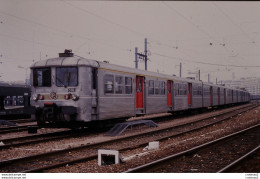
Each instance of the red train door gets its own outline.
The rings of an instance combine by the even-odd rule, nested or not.
[[[188,83],[188,105],[191,105],[192,103],[192,83]]]
[[[172,84],[173,82],[169,80],[167,82],[167,102],[169,107],[172,107]]]
[[[144,77],[138,76],[136,78],[136,108],[144,108],[143,105],[143,93],[144,93],[143,91],[143,87]]]

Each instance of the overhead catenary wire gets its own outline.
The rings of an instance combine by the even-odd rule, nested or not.
[[[155,55],[171,59],[178,61],[185,62],[187,62],[201,64],[215,66],[233,67],[244,68],[259,68],[260,66],[260,65],[251,65],[253,66],[247,65],[238,65],[224,64],[210,63],[206,62],[198,61],[191,60],[178,57],[176,57],[165,55],[158,53],[153,52],[153,55]]]
[[[86,36],[73,33],[65,31],[65,30],[51,26],[41,23],[35,21],[19,16],[14,15],[3,11],[0,11],[1,14],[17,19],[21,21],[25,22],[42,27],[48,29],[56,31],[56,32],[60,32],[68,36],[66,37],[69,38],[76,38],[90,41],[102,44],[110,47],[113,46],[117,48],[118,49],[122,50],[129,51],[128,49],[123,49],[119,47],[117,47],[108,42],[104,42],[104,41],[92,38],[86,37]],[[31,40],[28,40],[20,38],[20,40],[21,40],[29,42]],[[10,38],[14,38],[14,36],[6,35],[5,36]],[[38,43],[43,45],[45,43],[42,43],[38,42]],[[18,37],[15,39],[19,39]],[[49,44],[46,46],[50,46]],[[3,33],[2,36],[4,36]]]
[[[101,18],[106,21],[110,23],[121,27],[122,28],[127,29],[129,31],[131,31],[131,29],[128,29],[123,26],[122,26],[119,24],[115,23],[112,21],[106,18],[104,18],[101,16],[96,14],[94,15],[98,15],[95,17]],[[206,32],[206,36],[210,38],[211,36],[210,34],[203,30],[204,29],[198,28],[202,30],[202,32]],[[185,18],[192,23],[193,23],[193,24],[197,29],[198,27],[195,23],[191,21],[187,18],[184,16],[183,17]],[[74,35],[79,37],[81,35],[76,34]],[[62,0],[62,1],[67,3],[68,5],[68,3],[69,2],[65,1]],[[53,28],[51,27],[46,25],[45,27],[48,28],[48,27]],[[89,38],[87,39],[85,40],[94,40]],[[132,52],[128,49],[123,49],[128,51]],[[66,34],[71,35],[70,33],[66,32]],[[36,21],[35,26],[36,24],[39,25],[38,21],[37,23]],[[56,29],[55,27],[53,30]],[[30,21],[29,19],[28,23]],[[137,32],[132,32],[135,33]],[[38,42],[33,42],[36,43]],[[223,65],[226,66],[228,65]]]
[[[47,25],[37,22],[21,17],[16,16],[6,12],[0,11],[0,13],[7,15],[20,20],[26,21],[26,22],[41,26],[46,28],[51,29],[56,31],[61,32],[67,35],[71,38],[72,37],[82,38],[89,41],[98,41],[98,40],[87,37],[80,35],[71,33],[58,28]],[[69,5],[75,7],[73,8],[78,8],[87,13],[89,13],[105,21],[107,21],[112,24],[120,27],[132,32],[136,34],[140,34],[140,33],[122,25],[114,22],[110,20],[99,15],[93,13],[87,10],[74,5],[66,1],[62,0],[59,0],[66,3]],[[156,42],[162,45],[167,46],[170,48],[176,48],[176,46],[172,46],[161,42],[150,39],[151,42]],[[197,25],[181,14],[178,11],[174,10],[179,13],[179,15],[192,24],[197,28],[198,28]],[[199,28],[200,30],[211,38],[214,38],[210,35],[205,31],[204,31],[200,28]],[[109,47],[113,46],[111,43],[107,43]],[[129,49],[122,49],[122,48],[119,50],[123,50],[130,51]],[[77,48],[77,49],[81,48],[82,44]],[[104,45],[104,42],[98,42],[101,43]],[[119,47],[114,46],[115,47],[119,49]],[[170,5],[171,9],[173,9]],[[166,2],[165,4],[167,5]],[[85,45],[85,42],[84,43]]]
[[[144,36],[146,35],[144,34],[139,32],[123,25],[115,22],[111,20],[99,15],[92,12],[88,10],[77,6],[72,3],[69,2],[65,0],[60,0],[60,1],[65,3],[72,7],[77,8],[75,9],[81,10],[81,11],[96,17],[102,20],[114,25],[124,29],[133,33],[139,36],[145,37]]]
[[[237,24],[224,10],[218,5],[214,2],[212,2],[215,7],[223,14],[226,18],[227,19],[242,32],[244,36],[248,38],[251,42],[252,43],[256,45],[257,46],[258,46],[255,41],[255,40],[250,37],[244,30],[244,29],[240,27],[241,26]]]
[[[218,41],[220,40],[218,40],[209,33],[201,28],[200,27],[200,26],[196,24],[181,13],[179,11],[168,4],[166,2],[162,1],[163,4],[169,9],[173,12],[181,17],[190,24],[197,29],[202,33],[212,40],[216,42],[218,42],[218,44],[222,44],[223,43]],[[228,48],[224,45],[223,46],[228,52]],[[210,44],[213,44],[211,41]],[[233,49],[232,51],[234,51]]]
[[[207,36],[211,39],[217,41],[213,36],[204,30],[202,29],[196,24],[192,21],[190,20],[182,14],[177,10],[165,2],[163,0],[162,3],[172,11],[179,15],[181,17],[197,29]]]

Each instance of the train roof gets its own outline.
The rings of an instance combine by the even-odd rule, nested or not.
[[[38,61],[32,64],[31,67],[32,68],[38,68],[52,66],[86,66],[99,67],[99,66],[98,62],[94,60],[90,60],[82,57],[60,57],[56,58],[52,58],[44,60]]]
[[[134,74],[142,76],[155,76],[159,78],[173,79],[176,81],[181,81],[197,83],[202,83],[202,81],[199,81],[191,79],[186,78],[182,78],[175,76],[168,75],[154,72],[146,71],[138,69],[127,67],[122,66],[99,61],[76,56],[72,56],[74,57],[64,57],[52,58],[35,62],[31,66],[31,68],[40,68],[52,66],[88,66],[97,68],[106,69],[117,71],[120,71]]]
[[[127,67],[122,66],[99,61],[90,59],[88,59],[78,56],[71,56],[69,57],[62,57],[52,58],[35,62],[31,66],[31,68],[40,68],[52,66],[88,66],[96,68],[106,69],[116,71],[129,73],[141,76],[154,76],[159,78],[170,79],[174,80],[175,81],[188,82],[202,84],[202,83],[207,85],[226,88],[228,89],[232,89],[232,88],[214,84],[200,81],[192,79],[187,78],[183,78],[175,76],[168,75],[154,72],[146,71],[138,69]],[[236,90],[240,91],[244,91],[242,90],[236,89]]]

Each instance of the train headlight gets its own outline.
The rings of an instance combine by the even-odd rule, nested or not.
[[[65,94],[64,97],[65,101],[66,100],[70,99],[71,94]]]
[[[35,96],[34,94],[32,99],[35,101],[36,101],[38,100],[38,96],[40,95],[35,94]]]
[[[75,94],[72,94],[71,96],[72,100],[76,101],[77,100],[79,99],[79,96]]]
[[[40,100],[44,100],[44,96],[42,95],[38,95],[38,99]]]

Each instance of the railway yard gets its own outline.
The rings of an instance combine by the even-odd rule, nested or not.
[[[0,8],[0,27],[4,30],[1,34],[0,69],[0,179],[21,179],[72,178],[79,179],[83,178],[131,177],[154,178],[160,176],[178,179],[192,178],[211,179],[219,178],[258,179],[260,171],[260,65],[259,56],[260,28],[259,13],[260,3],[249,2],[178,2],[164,1],[144,2],[140,1],[118,2],[71,1],[67,0],[26,2],[2,0]]]
[[[149,127],[142,125],[128,129],[119,136],[105,136],[106,130],[91,131],[84,129],[74,130],[66,129],[46,128],[38,129],[37,134],[28,134],[27,130],[19,130],[19,127],[36,125],[36,122],[23,120],[23,124],[18,121],[13,121],[17,126],[13,127],[9,127],[2,125],[0,129],[1,134],[0,139],[0,173],[13,172],[44,172],[48,173],[67,172],[77,173],[112,172],[168,172],[172,173],[191,172],[259,172],[259,138],[260,107],[254,104],[243,104],[245,105],[234,106],[229,108],[213,110],[197,114],[181,115],[167,115],[147,116],[146,119],[152,119],[159,127]],[[118,150],[122,160],[120,164],[102,165],[98,166],[98,149],[103,149]],[[149,150],[147,148],[148,143],[153,141],[159,141],[159,149]],[[144,117],[129,119],[132,120],[139,120]],[[254,154],[248,153],[254,149]],[[244,158],[241,162],[238,158]]]

